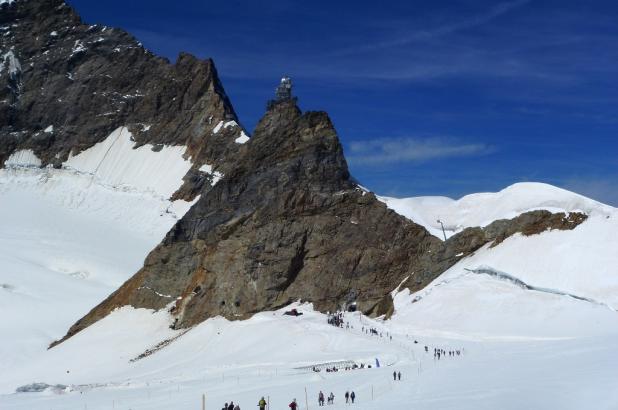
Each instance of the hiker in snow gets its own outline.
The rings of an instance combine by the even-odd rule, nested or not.
[[[335,396],[334,396],[333,392],[331,392],[328,398],[329,405],[330,404],[334,404],[334,400]]]
[[[393,373],[393,380],[396,381],[397,374],[395,370]]]
[[[234,410],[241,410],[238,404],[236,404],[236,407],[235,405]]]
[[[351,400],[352,404],[354,404],[355,396],[356,398],[354,391],[352,391],[350,395]]]
[[[234,404],[232,400],[228,406],[228,410],[234,410]]]
[[[228,409],[228,405],[227,401],[224,405],[222,410],[227,410]]]
[[[258,404],[259,410],[265,410],[267,404],[263,396],[259,401]]]
[[[401,372],[398,372],[398,379],[400,382],[401,378]]]
[[[319,403],[319,406],[323,406],[324,404],[324,395],[322,391],[321,392],[320,390],[318,399]]]
[[[349,398],[350,396],[348,391],[346,391],[345,395],[346,403],[348,403],[349,402]]]
[[[289,404],[289,408],[292,410],[297,410],[298,406],[298,405],[295,398],[294,398],[292,402]]]

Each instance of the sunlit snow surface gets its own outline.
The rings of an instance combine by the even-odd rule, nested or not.
[[[485,247],[459,262],[419,293],[393,291],[396,313],[390,321],[373,320],[350,313],[347,317],[353,329],[338,329],[326,324],[326,317],[306,304],[297,306],[305,315],[298,317],[282,316],[283,311],[259,313],[248,321],[229,322],[217,317],[198,325],[156,353],[141,360],[131,361],[151,347],[181,334],[168,328],[172,320],[167,313],[123,307],[50,351],[46,346],[141,267],[144,258],[190,205],[170,202],[164,196],[174,185],[163,178],[161,185],[144,184],[141,176],[148,165],[139,161],[168,161],[149,149],[145,160],[132,155],[130,139],[118,155],[135,162],[122,173],[97,174],[98,170],[57,170],[20,166],[0,171],[0,401],[0,409],[200,409],[202,393],[206,395],[206,409],[219,409],[232,399],[244,409],[253,409],[262,395],[270,399],[272,409],[283,409],[295,397],[305,409],[305,387],[309,398],[309,408],[317,408],[318,390],[336,394],[334,409],[346,407],[343,395],[347,389],[355,390],[359,409],[614,409],[618,407],[618,296],[618,241],[615,237],[618,215],[615,210],[565,192],[559,201],[542,204],[514,194],[492,203],[496,215],[485,212],[485,217],[514,215],[528,208],[580,209],[591,213],[589,220],[571,232],[554,231],[531,237],[516,236],[491,249]],[[301,367],[346,360],[374,365],[377,358],[383,367],[335,373],[314,373]],[[35,382],[68,385],[65,392],[15,393],[15,388]],[[483,267],[503,272],[528,284],[551,292],[527,290],[510,281],[469,271]],[[434,360],[432,348],[463,349],[463,356]],[[17,164],[37,161],[32,153],[24,152],[14,159]],[[379,329],[385,337],[368,336],[360,329],[369,326]],[[403,381],[392,383],[392,370],[402,371]],[[475,207],[464,213],[471,223],[479,221],[471,216]],[[186,166],[180,155],[171,167]],[[595,302],[576,299],[561,293],[579,295]],[[87,152],[93,158],[102,158],[94,150]]]
[[[485,226],[498,219],[511,219],[525,212],[542,209],[554,212],[572,212],[579,211],[588,214],[600,214],[606,216],[613,212],[613,208],[577,194],[543,183],[517,183],[495,193],[480,193],[467,195],[457,200],[446,197],[419,197],[403,198],[377,197],[382,201],[386,203],[389,208],[423,226],[432,234],[442,239],[443,235],[442,228],[439,221],[443,223],[447,238],[468,227]]]

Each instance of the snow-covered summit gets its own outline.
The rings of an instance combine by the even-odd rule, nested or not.
[[[456,200],[447,197],[431,196],[403,198],[379,197],[389,208],[423,226],[432,234],[438,237],[443,237],[439,220],[443,222],[447,237],[452,235],[468,227],[479,226],[485,226],[496,220],[513,218],[525,212],[542,209],[554,212],[582,212],[589,215],[608,215],[615,211],[614,208],[583,196],[545,183],[537,183],[527,182],[514,184],[498,192],[470,194]]]

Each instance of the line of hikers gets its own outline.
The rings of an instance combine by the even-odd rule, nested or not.
[[[240,410],[240,408],[238,404],[234,404],[234,402],[232,401],[228,404],[229,403],[225,403],[222,410]]]
[[[434,348],[434,359],[438,358],[438,360],[442,357],[446,357],[447,353],[449,357],[461,356],[460,355],[462,354],[462,350],[456,349],[458,350],[452,350],[446,351],[443,349],[438,348]],[[429,351],[427,346],[425,346],[425,351],[427,352]]]
[[[327,320],[328,324],[332,325],[336,327],[343,328],[344,323],[345,323],[347,328],[349,328],[349,323],[345,322],[344,321],[344,317],[343,312],[336,312],[333,314],[328,316]]]
[[[326,398],[328,406],[334,404],[335,395],[331,391],[327,398],[321,390],[318,395],[318,402],[319,406],[324,406],[325,398]],[[346,403],[350,403],[354,404],[356,396],[355,392],[353,391],[346,391],[345,395],[344,396],[346,400]],[[292,408],[291,403],[289,407],[293,410],[297,409],[296,408]],[[295,399],[294,402],[292,403],[295,403]]]
[[[394,371],[393,374],[393,380],[396,381],[400,381],[401,379],[401,372]]]
[[[354,364],[350,366],[346,366],[341,368],[336,367],[336,366],[324,368],[327,373],[333,372],[337,372],[341,370],[350,371],[348,370],[364,369],[365,367],[369,368],[373,367],[371,365],[367,365],[366,367],[364,363],[359,364],[361,365]],[[315,366],[313,368],[312,366],[312,371],[317,373],[321,372],[322,369],[319,368]]]
[[[319,406],[325,406],[325,400],[328,405],[334,404],[335,395],[332,391],[327,397],[320,389],[318,396],[318,402]],[[355,404],[356,395],[354,391],[346,391],[344,396],[347,404],[352,403],[350,404]],[[240,407],[232,402],[230,404],[226,403],[225,404],[222,410],[240,410]],[[264,397],[261,397],[257,405],[260,410],[265,410],[268,404]],[[295,397],[288,406],[292,410],[298,410],[300,407]]]

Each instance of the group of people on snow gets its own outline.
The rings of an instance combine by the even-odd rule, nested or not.
[[[438,360],[442,357],[446,357],[447,355],[450,357],[460,356],[462,354],[462,350],[456,349],[458,350],[451,350],[445,351],[444,349],[438,348],[434,348],[434,359],[438,359]],[[428,348],[429,347],[425,346],[425,351],[428,352]]]
[[[323,392],[321,391],[320,390],[318,397],[318,402],[319,406],[324,406],[325,396]],[[329,405],[334,404],[334,400],[335,396],[334,395],[331,391],[327,398],[326,396],[327,404]]]
[[[225,403],[222,410],[240,410],[240,408],[238,404],[234,404],[234,402],[232,401],[228,404],[229,403]]]
[[[318,395],[318,402],[319,406],[324,406],[325,400],[326,398],[326,401],[327,405],[331,405],[335,403],[334,402],[335,397],[333,392],[329,392],[331,393],[326,397],[322,391],[320,391]],[[347,404],[351,403],[354,404],[356,397],[356,395],[354,391],[346,391],[344,395]]]
[[[393,374],[393,380],[396,381],[401,381],[401,372],[394,371]]]
[[[343,328],[345,323],[348,329],[349,327],[349,323],[345,322],[344,321],[344,317],[343,312],[336,312],[328,316],[327,320],[328,324],[332,325],[336,327]]]

